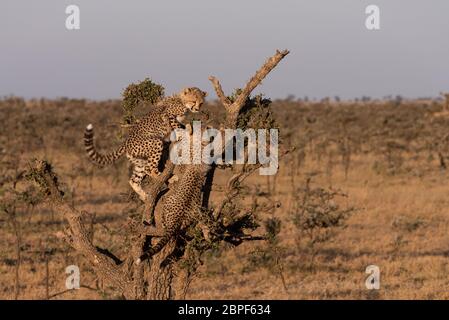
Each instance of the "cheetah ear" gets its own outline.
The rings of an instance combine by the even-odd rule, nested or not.
[[[207,97],[208,93],[204,91],[202,91],[203,97]]]
[[[189,88],[184,88],[183,91],[184,94],[186,94],[190,93],[191,89]]]

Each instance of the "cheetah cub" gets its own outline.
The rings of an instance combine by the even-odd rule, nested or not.
[[[145,252],[139,258],[136,262],[138,264],[143,261],[150,258],[157,253],[161,251],[166,244],[172,239],[176,238],[181,230],[188,228],[193,223],[198,223],[206,240],[210,238],[210,232],[208,227],[202,220],[205,216],[202,211],[201,207],[202,191],[204,176],[207,172],[207,166],[203,165],[192,165],[187,167],[176,187],[174,192],[165,199],[163,206],[162,223],[164,232],[158,243]]]
[[[141,187],[141,183],[146,174],[154,177],[160,174],[158,167],[164,148],[164,142],[168,141],[170,135],[173,129],[182,128],[182,123],[185,113],[189,110],[192,112],[199,112],[207,93],[195,87],[183,89],[179,94],[165,98],[155,105],[150,112],[131,128],[128,138],[124,142],[117,150],[107,154],[101,154],[95,149],[93,127],[91,123],[85,128],[84,138],[85,150],[91,161],[98,165],[102,166],[113,163],[117,160],[125,153],[127,157],[133,166],[133,172],[129,181],[132,188],[139,196],[142,201],[146,201],[147,196]]]
[[[210,241],[211,231],[208,224],[208,217],[203,211],[202,206],[203,184],[206,176],[211,166],[201,162],[200,164],[180,165],[182,169],[178,183],[174,187],[167,196],[163,203],[162,217],[163,234],[157,243],[142,254],[135,262],[138,264],[161,251],[166,244],[171,240],[176,238],[182,230],[184,230],[193,224],[197,224],[200,228],[206,241]],[[194,144],[192,139],[197,138],[192,135],[190,124],[186,124],[187,129],[191,132],[190,137],[186,138],[191,140],[190,146],[192,153]],[[201,145],[205,146],[207,142],[201,141]],[[187,141],[183,140],[175,143],[184,143]]]

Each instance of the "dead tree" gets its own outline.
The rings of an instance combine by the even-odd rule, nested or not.
[[[220,203],[213,206],[210,202],[210,196],[217,166],[204,164],[176,166],[168,161],[163,172],[146,191],[149,196],[140,220],[130,220],[128,225],[131,244],[126,257],[119,258],[107,249],[97,247],[92,243],[87,221],[91,218],[88,213],[79,211],[70,203],[66,201],[58,183],[58,178],[49,163],[37,160],[30,168],[29,177],[39,184],[55,211],[64,216],[68,226],[61,236],[77,251],[81,253],[92,266],[98,276],[115,288],[124,299],[183,299],[193,275],[200,262],[199,256],[218,242],[224,241],[237,246],[245,241],[262,240],[263,236],[253,236],[250,232],[256,228],[252,210],[241,208],[235,212],[224,213],[228,205],[239,191],[239,187],[243,181],[257,169],[260,165],[243,165],[228,181],[226,187],[226,195]],[[197,226],[193,225],[181,231],[176,238],[171,240],[161,251],[142,263],[136,263],[137,259],[164,233],[161,221],[164,199],[179,192],[177,186],[186,174],[195,174],[203,186],[202,190],[187,190],[187,192],[199,192],[202,201],[198,208],[205,222],[212,230],[213,238],[207,240],[198,235]],[[226,119],[220,128],[237,128],[239,119],[251,93],[267,75],[290,52],[286,51],[279,51],[267,60],[235,98],[231,100],[224,93],[219,81],[214,77],[209,78],[226,112]],[[170,183],[167,192],[167,182],[174,173],[180,178],[178,182]],[[154,213],[155,225],[150,219]]]

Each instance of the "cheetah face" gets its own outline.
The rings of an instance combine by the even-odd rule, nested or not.
[[[204,102],[205,99],[204,99],[207,95],[207,93],[202,91],[199,88],[193,87],[189,88],[185,88],[180,94],[180,96],[183,102],[184,106],[192,112],[199,112],[200,108]]]

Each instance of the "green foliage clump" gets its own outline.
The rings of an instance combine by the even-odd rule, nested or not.
[[[245,130],[246,128],[263,129],[269,129],[278,127],[275,121],[274,117],[270,108],[272,102],[269,98],[264,98],[264,94],[259,94],[252,97],[248,97],[244,105],[240,111],[237,127]],[[231,102],[235,102],[235,101],[242,92],[242,89],[236,88],[232,95],[227,97]]]
[[[34,159],[29,167],[29,169],[25,176],[27,180],[34,182],[39,186],[43,196],[49,196],[51,193],[51,187],[49,184],[49,182],[58,188],[59,186],[58,176],[54,173],[52,165],[48,162],[44,160],[40,160]],[[63,191],[57,190],[61,196],[65,195]],[[48,181],[45,176],[46,176],[50,179]]]
[[[136,108],[140,103],[149,104],[155,104],[164,97],[164,87],[161,85],[154,82],[148,78],[145,78],[144,80],[136,84],[135,83],[129,84],[122,94],[123,98],[123,106],[124,116],[123,120],[125,124],[132,124],[135,120],[134,112]]]
[[[278,242],[278,234],[280,233],[281,229],[281,220],[277,218],[271,218],[266,220],[264,224],[266,232],[266,236],[268,241],[270,245],[276,245]]]

